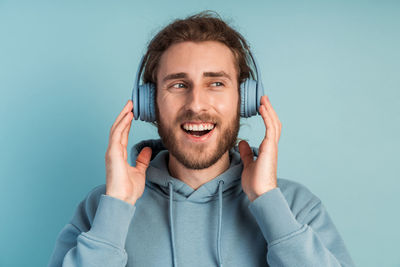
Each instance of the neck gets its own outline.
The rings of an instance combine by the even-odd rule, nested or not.
[[[216,163],[209,167],[205,169],[196,170],[187,168],[178,161],[174,156],[169,153],[169,159],[168,166],[171,176],[176,178],[182,181],[188,185],[195,190],[196,190],[202,185],[206,183],[224,172],[229,168],[230,164],[229,155],[229,151],[226,151],[220,159]]]

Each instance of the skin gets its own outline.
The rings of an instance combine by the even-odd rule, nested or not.
[[[177,149],[195,161],[205,162],[211,155],[215,155],[218,142],[223,136],[224,130],[229,129],[236,118],[238,95],[237,73],[234,67],[234,57],[228,47],[220,43],[211,41],[197,43],[185,42],[173,45],[162,55],[157,75],[157,103],[160,113],[160,120],[175,136]],[[129,100],[111,127],[108,147],[105,155],[106,171],[106,194],[120,199],[134,205],[137,199],[142,196],[145,184],[145,173],[151,157],[151,148],[147,147],[143,148],[137,158],[135,167],[130,166],[127,160],[127,147],[129,133],[133,117],[131,100]],[[249,145],[246,141],[239,142],[239,150],[244,166],[242,174],[242,187],[251,202],[259,196],[277,187],[277,168],[278,146],[281,130],[281,123],[267,96],[263,96],[261,100],[260,113],[265,125],[265,136],[259,147],[259,155],[255,161]],[[215,163],[206,168],[200,169],[191,169],[186,166],[170,153],[168,166],[171,176],[176,177],[195,189],[219,175],[229,168],[229,154],[226,150]],[[184,122],[178,118],[189,119],[184,114],[189,111],[194,117],[203,118],[214,118],[217,122],[217,126],[207,144],[196,144],[186,138],[179,125]],[[163,78],[169,74],[181,72],[186,73],[185,79],[179,78],[163,82]],[[220,77],[204,77],[203,72],[219,72],[224,71],[231,79]]]
[[[229,147],[220,148],[220,144],[226,142],[227,132],[234,132],[234,123],[238,118],[237,112],[239,100],[237,73],[234,66],[234,56],[228,47],[220,43],[208,41],[199,43],[185,42],[172,45],[161,57],[157,78],[157,102],[162,130],[160,136],[170,133],[172,140],[164,143],[169,151],[169,169],[171,176],[176,177],[195,189],[219,175],[229,168]],[[184,122],[192,122],[194,121],[215,121],[217,124],[210,139],[203,143],[196,143],[187,137],[181,126]],[[220,159],[210,166],[200,169],[194,169],[189,163],[206,166],[207,161],[216,157]],[[222,71],[227,74],[229,78],[223,76],[219,77],[208,77],[203,74],[209,72],[218,73]],[[164,80],[169,74],[184,73],[186,77]],[[189,161],[185,165],[175,155],[180,153],[182,160]],[[236,140],[237,133],[233,136],[229,136],[232,140]],[[237,121],[237,130],[239,127],[239,121]]]

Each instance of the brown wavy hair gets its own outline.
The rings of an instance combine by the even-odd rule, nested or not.
[[[140,66],[141,70],[144,68],[143,76],[142,78],[144,83],[153,83],[157,86],[157,72],[160,59],[163,53],[173,44],[186,41],[198,42],[205,41],[217,41],[226,45],[234,54],[236,61],[236,68],[238,76],[238,85],[251,76],[255,80],[254,74],[248,63],[251,59],[246,50],[249,50],[249,45],[241,34],[235,30],[222,20],[218,13],[210,10],[207,10],[187,17],[183,19],[176,19],[156,34],[153,39],[149,42],[142,66]]]

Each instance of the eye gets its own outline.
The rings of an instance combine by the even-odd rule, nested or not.
[[[178,89],[182,88],[186,88],[186,85],[183,83],[176,83],[171,86],[172,87]]]
[[[210,85],[216,85],[218,87],[223,86],[225,85],[221,82],[215,82]]]

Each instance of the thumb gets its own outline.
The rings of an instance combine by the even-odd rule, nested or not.
[[[139,171],[144,173],[146,170],[149,164],[151,158],[152,150],[150,147],[144,147],[140,152],[136,160],[136,167]]]
[[[253,163],[253,153],[249,145],[246,141],[242,140],[239,144],[239,150],[241,158],[243,162],[244,166],[245,167],[251,163],[252,161]]]

